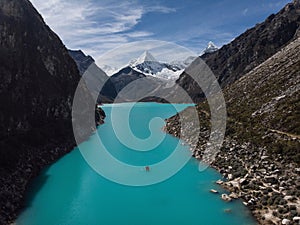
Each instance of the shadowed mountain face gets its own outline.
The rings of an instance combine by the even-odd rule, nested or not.
[[[1,60],[0,69],[2,80],[0,88],[1,96],[0,136],[3,141],[9,138],[15,138],[19,135],[24,137],[28,144],[38,145],[45,142],[43,135],[40,130],[50,126],[47,132],[49,138],[57,138],[58,133],[62,135],[71,129],[70,117],[72,100],[73,95],[80,77],[76,65],[60,40],[44,23],[43,20],[28,1],[8,0],[0,1],[0,38]],[[10,150],[6,148],[1,148],[1,160],[9,156]],[[35,137],[31,140],[30,138],[31,134]]]
[[[46,165],[72,149],[75,144],[72,127],[71,116],[71,108],[74,92],[81,77],[74,61],[69,55],[67,50],[56,34],[51,31],[28,0],[0,0],[0,72],[1,76],[0,93],[0,200],[0,224],[6,224],[14,218],[22,200],[27,183],[34,176]],[[88,92],[83,91],[81,101],[84,106],[92,102]],[[89,135],[91,130],[82,130],[83,138]],[[95,124],[95,121],[85,121],[89,124]]]
[[[143,73],[136,71],[130,67],[125,67],[118,72],[112,76],[110,78],[115,87],[117,92],[119,92],[126,86],[131,82],[137,79],[143,78],[146,77]]]
[[[68,49],[69,53],[76,63],[81,75],[82,75],[85,80],[85,82],[90,91],[94,98],[97,98],[99,103],[108,103],[113,102],[113,100],[116,96],[117,95],[115,87],[112,82],[104,71],[99,68],[95,63],[95,61],[91,56],[87,56],[80,50],[69,50]]]
[[[70,55],[74,60],[75,61],[81,75],[85,74],[84,73],[88,68],[91,64],[95,62],[93,58],[90,56],[89,55],[87,56],[80,50],[68,50],[68,51]]]
[[[299,1],[295,0],[294,2],[289,4],[278,13],[276,15],[272,14],[263,22],[248,30],[229,44],[226,45],[217,51],[200,56],[210,68],[217,78],[221,86],[224,87],[233,82],[248,72],[274,54],[280,49],[296,38],[300,36],[300,8]],[[186,73],[183,73],[176,82],[186,90],[195,101],[199,101],[205,97],[201,90]]]

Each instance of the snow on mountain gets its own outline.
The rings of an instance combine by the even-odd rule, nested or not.
[[[186,59],[182,61],[174,61],[170,63],[159,62],[149,51],[145,51],[141,56],[136,59],[131,61],[128,65],[133,69],[146,75],[148,75],[167,80],[176,80],[187,66],[196,58],[194,57],[189,57]]]
[[[162,71],[155,74],[156,77],[168,80],[175,80],[173,81],[177,80],[180,75],[183,71],[183,69],[175,71],[171,70],[167,68],[164,68]]]
[[[191,56],[182,61],[178,60],[167,63],[158,61],[149,51],[145,51],[144,53],[137,58],[132,60],[126,65],[121,68],[115,68],[108,65],[101,66],[101,69],[106,72],[109,76],[116,74],[124,68],[130,67],[132,69],[147,76],[151,76],[159,78],[166,80],[175,81],[180,75],[183,71],[196,57]]]
[[[204,51],[204,55],[206,53],[210,53],[214,52],[218,50],[218,48],[211,40],[208,44],[208,45]]]
[[[135,66],[141,64],[145,62],[158,62],[154,57],[149,51],[145,51],[141,56],[134,60],[132,60],[130,64],[133,66]]]
[[[170,62],[170,66],[171,65],[176,68],[179,68],[181,70],[185,69],[187,67],[196,59],[196,56],[189,56],[189,57],[182,61],[178,60]]]
[[[165,68],[166,68],[166,65],[163,63],[158,62],[154,57],[149,51],[145,51],[141,56],[136,59],[131,61],[129,64],[129,66],[133,69],[146,75],[155,75],[160,72]]]
[[[118,73],[118,68],[109,66],[110,65],[104,65],[100,67],[102,68],[101,69],[109,76],[110,76],[116,73],[117,71]]]

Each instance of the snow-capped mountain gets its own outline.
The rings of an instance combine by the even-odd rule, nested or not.
[[[160,62],[154,58],[154,57],[149,51],[145,51],[141,56],[136,59],[131,61],[128,65],[133,69],[146,75],[150,75],[159,78],[170,80],[177,79],[182,71],[181,70],[180,72],[181,68],[165,63]]]
[[[189,57],[186,59],[182,61],[174,61],[170,63],[160,62],[157,60],[155,58],[149,51],[145,51],[140,57],[131,61],[128,66],[137,71],[146,75],[155,77],[167,80],[176,80],[187,66],[196,58],[194,57]]]
[[[204,51],[203,50],[204,54],[206,53],[210,53],[214,52],[218,50],[218,48],[211,40],[208,44],[208,45]]]
[[[172,88],[176,81],[182,73],[185,68],[196,58],[190,57],[182,61],[175,61],[170,63],[160,62],[148,51],[146,51],[137,58],[131,61],[126,65],[121,68],[115,73],[110,76],[110,80],[113,84],[118,94],[121,101],[128,101],[132,100],[134,96],[142,90],[145,91],[146,89],[150,96],[156,96],[162,94],[167,95],[163,92],[169,93],[169,89]],[[125,87],[134,81],[139,80],[137,79],[143,78],[143,82],[139,84],[137,88],[132,88],[126,89]],[[102,67],[103,71],[111,68],[109,67]]]
[[[158,62],[154,57],[149,51],[145,51],[141,56],[136,59],[133,60],[129,63],[133,66],[134,66],[147,62]]]
[[[105,71],[109,76],[113,76],[123,69],[128,67],[134,70],[139,73],[141,73],[147,76],[151,76],[162,79],[166,80],[170,80],[174,81],[179,78],[180,75],[183,71],[196,57],[192,56],[180,61],[180,60],[173,61],[169,63],[163,62],[158,61],[149,51],[145,51],[144,53],[137,58],[132,60],[126,65],[119,69],[112,67],[108,65],[101,66],[101,69]]]
[[[126,65],[118,69],[114,74],[110,73],[112,67],[108,66],[103,66],[101,67],[106,73],[110,75],[110,80],[114,86],[119,98],[123,101],[129,101],[133,100],[136,95],[142,90],[143,91],[147,90],[153,101],[154,97],[153,96],[160,96],[158,95],[166,96],[170,89],[174,86],[175,82],[183,72],[186,67],[196,58],[194,57],[189,57],[184,60],[180,61],[175,61],[168,63],[158,61],[149,51],[145,51],[144,53],[137,58],[132,60]],[[143,77],[143,82],[138,84],[138,87],[134,88],[124,88],[132,82],[137,80]]]
[[[149,51],[145,51],[141,56],[134,60],[132,60],[129,64],[129,66],[133,69],[146,75],[152,75],[154,76],[160,72],[165,68],[166,68],[166,65],[163,63],[158,62],[154,57]]]

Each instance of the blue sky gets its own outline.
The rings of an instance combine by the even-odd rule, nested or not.
[[[214,42],[219,47],[229,42],[247,29],[252,27],[257,23],[261,22],[272,13],[276,13],[286,4],[291,1],[283,0],[223,0],[219,1],[213,0],[155,0],[149,1],[135,0],[131,1],[99,0],[30,0],[33,4],[43,16],[46,22],[61,38],[67,47],[73,49],[80,49],[96,58],[108,51],[117,47],[134,41],[157,40],[172,42],[185,47],[198,54],[202,51],[210,40]]]

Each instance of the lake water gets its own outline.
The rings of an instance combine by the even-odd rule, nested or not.
[[[210,168],[202,172],[198,172],[198,161],[191,157],[186,165],[173,176],[168,179],[153,185],[142,186],[144,180],[133,180],[139,176],[153,179],[157,176],[162,176],[168,172],[168,165],[161,167],[155,167],[156,164],[168,157],[179,142],[179,140],[162,132],[163,121],[158,119],[153,120],[149,128],[149,121],[156,117],[167,118],[177,113],[171,104],[139,103],[132,108],[129,118],[129,124],[133,132],[138,138],[143,139],[153,136],[149,141],[160,140],[160,144],[150,151],[138,151],[119,140],[129,135],[124,122],[127,121],[125,111],[134,105],[126,104],[113,105],[117,109],[114,114],[113,120],[121,125],[119,131],[125,133],[116,135],[111,122],[112,105],[107,105],[103,107],[107,115],[104,125],[100,126],[97,131],[99,135],[102,146],[97,146],[98,135],[94,134],[88,141],[80,145],[80,150],[77,148],[46,169],[34,181],[27,196],[27,206],[16,221],[18,225],[147,225],[251,225],[256,224],[249,212],[239,199],[232,202],[225,202],[220,198],[220,194],[209,193],[209,189],[216,189],[223,193],[227,192],[213,182],[221,178],[218,172]],[[89,151],[102,152],[103,145],[112,156],[126,165],[132,165],[138,171],[136,176],[128,170],[117,171],[118,167],[105,165],[114,177],[114,169],[123,182],[128,178],[128,182],[136,184],[136,186],[129,186],[110,181],[110,174],[100,175],[91,168],[84,158],[80,151],[85,151],[93,155]],[[180,149],[185,155],[190,154],[188,147],[180,144]],[[104,160],[95,157],[95,162],[99,161],[100,166],[105,164]],[[128,138],[131,145],[137,145],[142,144]],[[152,165],[150,171],[146,172],[145,165]],[[184,109],[188,105],[176,105],[180,109]],[[147,144],[144,143],[146,148],[152,146]],[[228,208],[231,212],[225,212]]]

